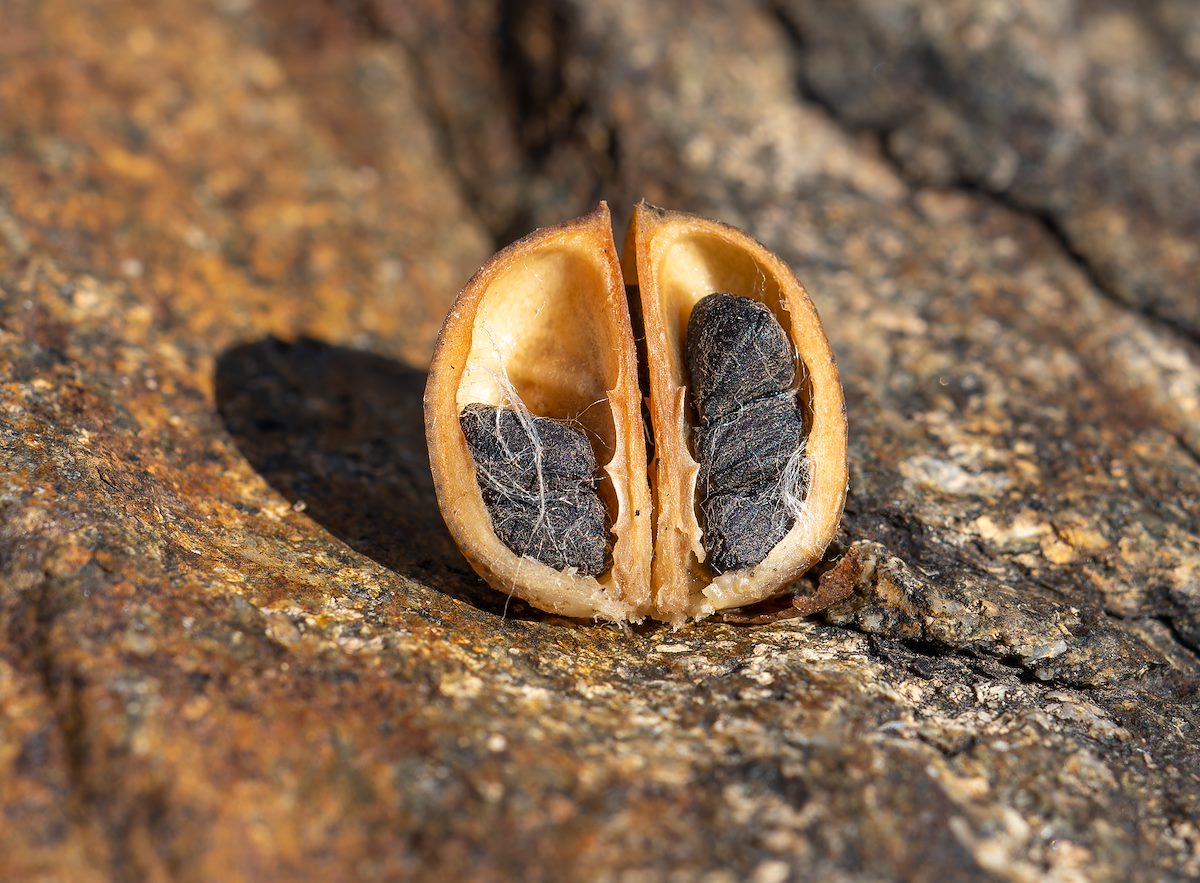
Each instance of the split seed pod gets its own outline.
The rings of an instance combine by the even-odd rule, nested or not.
[[[534,232],[498,253],[467,283],[443,325],[431,366],[425,399],[426,431],[433,477],[443,517],[465,557],[491,586],[553,613],[622,621],[650,617],[675,623],[763,600],[781,592],[819,559],[838,528],[846,493],[847,465],[844,400],[833,355],[809,296],[785,264],[752,238],[726,225],[640,203],[619,261],[604,203],[578,220]],[[786,462],[765,478],[755,462],[724,474],[754,473],[760,485],[733,491],[734,509],[747,499],[766,499],[780,539],[744,563],[720,552],[704,521],[717,518],[723,495],[700,499],[697,487],[713,485],[712,440],[726,424],[739,452],[772,449],[772,443],[737,437],[761,412],[795,407],[803,433]],[[736,331],[746,314],[773,327],[795,361],[781,390],[770,389],[724,416],[713,418],[703,397],[703,378],[734,365],[719,352],[708,375],[698,361],[696,339],[727,340],[719,324],[696,332],[689,353],[689,322],[697,303],[716,292],[742,311],[725,323]],[[553,455],[542,439],[569,438],[573,431],[590,443],[597,464],[594,480],[576,474],[586,457]],[[644,325],[646,390],[638,386],[638,361],[629,301]],[[584,533],[606,528],[605,553],[578,553]],[[591,493],[598,494],[606,516],[601,529]],[[723,573],[713,568],[719,560],[736,562]],[[652,440],[653,462],[647,463],[646,435]]]

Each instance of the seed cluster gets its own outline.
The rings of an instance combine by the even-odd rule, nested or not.
[[[752,299],[725,293],[712,293],[695,305],[688,323],[687,358],[694,404],[700,419],[694,447],[700,466],[698,489],[708,563],[717,573],[758,565],[790,529],[795,520],[785,501],[785,475],[790,460],[802,448],[803,428],[794,388],[795,366],[793,349],[778,321],[767,307]]]
[[[532,415],[527,412],[481,404],[470,404],[460,413],[460,422],[471,454],[484,501],[499,539],[516,554],[531,557],[556,569],[574,568],[584,574],[596,576],[605,570],[607,545],[607,514],[596,491],[595,474],[598,462],[584,432],[561,421]]]

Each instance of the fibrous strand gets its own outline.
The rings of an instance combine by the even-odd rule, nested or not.
[[[516,554],[530,557],[557,569],[576,568],[579,572],[595,576],[604,571],[605,555],[606,511],[595,491],[581,487],[575,487],[555,492],[533,503],[508,498],[494,499],[488,507],[497,536]]]
[[[787,336],[769,309],[753,299],[716,292],[702,299],[693,310],[688,324],[687,357],[694,403],[701,422],[694,441],[700,468],[698,488],[708,563],[717,573],[758,565],[788,532],[796,519],[787,502],[797,496],[797,490],[786,485],[798,472],[788,465],[803,451],[803,425],[794,388],[795,356]]]
[[[595,488],[596,458],[584,433],[562,421],[529,415],[527,411],[472,403],[460,413],[460,422],[475,465],[477,479],[497,537],[516,554],[528,556],[557,569],[574,568],[593,577],[604,571],[607,547],[607,514]]]

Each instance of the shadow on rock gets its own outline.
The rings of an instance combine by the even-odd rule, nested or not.
[[[388,358],[304,338],[293,344],[271,338],[232,347],[219,357],[216,372],[216,393],[219,412],[242,454],[273,487],[292,502],[303,501],[307,515],[345,543],[383,565],[488,610],[499,609],[494,596],[479,582],[456,548],[441,520],[429,471],[423,428],[422,395],[427,375]]]

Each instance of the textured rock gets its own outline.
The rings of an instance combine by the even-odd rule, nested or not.
[[[987,18],[961,4],[855,4],[832,16],[818,4],[453,4],[14,0],[0,11],[0,787],[5,837],[0,879],[117,879],[1182,879],[1200,877],[1200,658],[1200,372],[1196,347],[1193,135],[1196,41],[1186,3],[1105,4],[1100,15],[989,3]],[[818,302],[845,380],[851,424],[851,492],[842,536],[821,568],[821,592],[855,591],[819,619],[626,630],[541,617],[479,584],[442,529],[425,464],[419,404],[431,339],[456,290],[504,237],[611,200],[620,212],[639,196],[744,226],[790,262]],[[878,93],[863,86],[867,63],[901,67]]]
[[[949,187],[965,182],[1041,217],[1106,292],[1140,312],[1159,319],[1195,340],[1200,334],[1200,303],[1194,293],[1200,269],[1194,233],[1200,226],[1200,106],[1195,89],[1200,63],[1200,26],[1193,10],[1177,0],[1042,4],[1028,0],[992,5],[959,0],[865,0],[843,3],[826,0],[780,0],[781,13],[805,48],[801,70],[809,90],[846,122],[882,133],[887,150],[908,176],[923,183]]]

